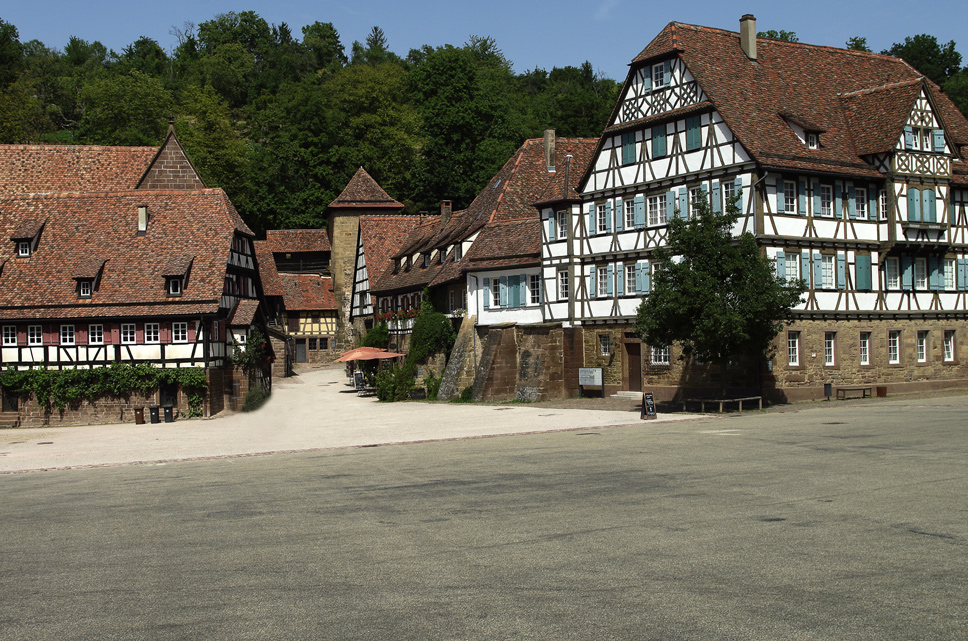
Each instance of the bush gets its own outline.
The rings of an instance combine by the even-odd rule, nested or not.
[[[358,345],[364,347],[370,347],[386,349],[389,345],[390,339],[390,335],[388,327],[385,322],[381,322],[368,330]]]
[[[263,386],[258,384],[251,388],[246,395],[241,411],[248,412],[256,410],[262,406],[268,399],[270,394]]]
[[[462,390],[460,395],[451,400],[451,402],[458,403],[465,403],[472,402],[473,396],[473,386],[467,386]]]
[[[442,376],[438,377],[434,372],[429,372],[425,378],[426,397],[428,400],[434,401],[438,400],[438,395],[442,380]]]

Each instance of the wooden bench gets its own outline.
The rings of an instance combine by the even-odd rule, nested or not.
[[[729,403],[738,403],[739,412],[743,410],[743,402],[758,401],[758,409],[762,409],[762,396],[749,396],[745,397],[723,398],[707,398],[683,399],[683,411],[685,411],[687,403],[699,403],[702,412],[705,412],[705,403],[719,403],[719,412],[723,413],[724,404]]]
[[[837,396],[838,400],[845,400],[848,398],[847,393],[855,393],[859,392],[861,394],[858,398],[866,398],[872,396],[873,386],[857,386],[855,387],[837,387]]]

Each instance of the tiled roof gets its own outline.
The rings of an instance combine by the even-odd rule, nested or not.
[[[366,264],[372,287],[376,278],[384,272],[388,265],[392,265],[392,255],[402,242],[406,240],[412,230],[418,225],[420,220],[418,216],[407,215],[405,216],[361,216],[360,221],[360,231]]]
[[[92,256],[78,260],[74,269],[73,278],[77,280],[93,280],[97,278],[106,262],[107,258]]]
[[[485,227],[465,255],[463,267],[463,271],[477,271],[487,269],[496,269],[517,266],[535,266],[541,263],[541,235],[540,222],[529,219],[496,222]]]
[[[336,310],[337,306],[333,288],[332,279],[314,274],[279,274],[284,290],[284,303],[287,310],[292,311],[313,311]]]
[[[266,242],[271,252],[278,253],[315,252],[331,252],[331,246],[326,229],[296,229],[294,230],[266,230]]]
[[[252,325],[259,309],[260,301],[253,299],[241,299],[237,303],[228,320],[228,326],[233,327],[247,327]]]
[[[0,194],[34,194],[76,192],[110,192],[134,189],[158,151],[158,147],[122,147],[59,145],[0,145]]]
[[[13,242],[0,242],[0,261],[7,261],[0,278],[0,319],[20,319],[164,316],[213,313],[218,310],[234,233],[251,234],[221,189],[164,191],[131,191],[109,194],[71,194],[0,197],[0,239],[6,238],[27,219],[47,219],[37,248],[29,258],[19,258]],[[164,278],[173,252],[182,258],[194,256],[181,297],[167,297]],[[77,299],[75,275],[89,272],[93,261],[106,259],[91,299]],[[150,220],[146,235],[137,236],[138,206],[147,206]]]
[[[284,296],[284,289],[271,251],[268,246],[267,241],[254,241],[254,246],[257,263],[264,295],[267,296]]]
[[[33,239],[45,224],[46,219],[42,218],[24,218],[12,231],[10,235],[10,240],[24,240]]]
[[[379,185],[364,169],[360,167],[337,198],[329,204],[329,208],[335,208],[402,209],[403,205],[389,196]]]
[[[670,24],[632,61],[629,80],[639,66],[678,55],[744,148],[764,167],[881,177],[880,173],[864,161],[860,155],[892,149],[921,86],[926,88],[939,108],[949,133],[968,142],[968,124],[937,87],[904,61],[891,56],[761,38],[757,39],[757,60],[749,60],[741,49],[739,33],[675,22]],[[807,149],[786,122],[790,121],[823,131],[820,149]],[[611,121],[615,120],[621,104],[618,100]]]
[[[168,277],[184,277],[188,272],[194,259],[194,254],[183,252],[172,252],[169,256],[167,262],[162,271],[162,275]]]

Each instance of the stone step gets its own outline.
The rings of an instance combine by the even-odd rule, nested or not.
[[[613,398],[626,398],[636,400],[642,400],[643,396],[643,392],[629,391],[619,391],[610,396]]]

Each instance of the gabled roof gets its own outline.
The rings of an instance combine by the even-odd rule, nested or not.
[[[364,169],[360,167],[337,198],[329,204],[329,208],[395,209],[402,209],[403,205],[389,196],[383,189]]]
[[[283,286],[285,307],[289,311],[332,311],[337,309],[332,280],[330,277],[324,277],[314,274],[279,274]]]
[[[632,62],[623,97],[638,67],[679,55],[737,139],[756,161],[765,167],[881,177],[880,173],[859,156],[892,149],[921,87],[925,88],[939,109],[947,130],[959,139],[968,134],[965,119],[935,85],[901,59],[885,55],[828,47],[757,38],[757,60],[750,60],[742,50],[738,32],[673,22],[667,25]],[[822,132],[820,149],[808,149],[797,137],[787,121]],[[622,101],[618,101],[609,122],[616,121]]]
[[[46,219],[39,245],[29,258],[17,258],[15,243],[0,241],[0,261],[7,261],[0,278],[0,319],[131,317],[150,315],[176,316],[218,311],[233,238],[237,233],[251,235],[221,189],[163,191],[128,191],[121,193],[68,194],[0,197],[0,239],[7,238],[27,219]],[[171,271],[173,250],[176,271],[183,268],[190,256],[191,269],[180,298],[167,297],[165,273]],[[105,259],[93,297],[79,301],[75,288],[77,274],[92,275],[94,265]],[[146,235],[137,235],[138,206],[146,206],[150,217]]]
[[[260,307],[260,301],[256,299],[240,299],[231,313],[227,323],[229,327],[247,327],[253,325]]]
[[[368,273],[372,281],[381,275],[392,262],[392,256],[401,242],[405,242],[410,233],[420,223],[420,217],[411,215],[403,216],[361,216],[359,231]]]
[[[73,192],[113,192],[134,189],[158,151],[158,147],[119,147],[64,145],[0,145],[0,194],[39,194]]]
[[[273,256],[272,252],[268,246],[267,241],[255,241],[253,244],[264,296],[284,296],[284,289]]]
[[[294,230],[266,230],[266,242],[270,251],[276,253],[325,252],[331,251],[331,246],[326,229],[296,229]]]
[[[464,257],[463,271],[475,271],[541,265],[541,236],[540,221],[522,219],[518,220],[496,222],[484,228]]]

